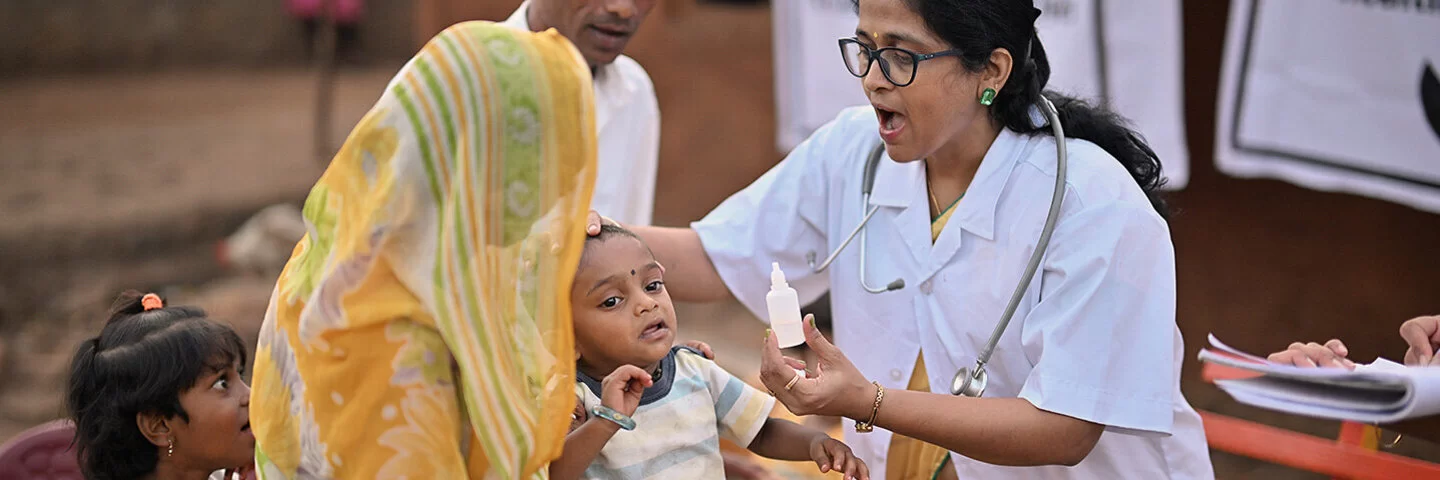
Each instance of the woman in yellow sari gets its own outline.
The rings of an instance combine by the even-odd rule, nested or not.
[[[556,32],[529,33],[484,22],[467,22],[443,31],[398,73],[375,106],[361,120],[308,197],[304,209],[309,234],[297,245],[274,291],[261,333],[254,369],[251,410],[258,473],[262,479],[334,478],[357,479],[545,478],[547,462],[558,456],[574,404],[574,363],[568,294],[581,249],[594,174],[595,144],[591,79],[578,52]]]

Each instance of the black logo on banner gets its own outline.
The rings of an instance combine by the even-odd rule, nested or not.
[[[1435,14],[1440,13],[1440,0],[1342,0],[1342,3],[1358,4],[1366,7],[1394,11],[1400,11],[1408,13],[1427,14]]]
[[[1438,140],[1440,140],[1440,77],[1437,73],[1433,64],[1427,62],[1422,69],[1420,84],[1420,99],[1422,108],[1428,121]]]
[[[1329,157],[1322,153],[1299,151],[1281,146],[1264,146],[1246,142],[1246,138],[1241,133],[1242,117],[1247,99],[1247,87],[1251,77],[1253,56],[1260,13],[1261,0],[1250,0],[1248,21],[1243,27],[1243,40],[1241,44],[1240,63],[1237,73],[1237,89],[1231,111],[1230,142],[1236,151],[1266,156],[1335,169],[1430,189],[1440,192],[1440,181],[1392,172],[1352,159]],[[1435,134],[1440,137],[1440,75],[1435,71],[1435,67],[1427,62],[1422,69],[1421,75],[1420,98],[1421,108]],[[1368,6],[1393,6],[1407,3],[1396,0],[1340,0],[1346,3]],[[1440,8],[1432,8],[1440,4],[1440,0],[1423,0],[1419,3],[1411,2],[1418,12],[1425,13],[1440,12]]]

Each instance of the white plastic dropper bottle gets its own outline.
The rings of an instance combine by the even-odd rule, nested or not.
[[[780,347],[788,348],[803,344],[805,339],[797,293],[793,288],[789,287],[784,274],[777,263],[772,263],[772,281],[771,290],[766,297],[770,323],[770,327],[776,336]]]

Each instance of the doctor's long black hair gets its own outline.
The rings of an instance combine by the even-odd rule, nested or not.
[[[1066,136],[1091,141],[1116,158],[1133,177],[1162,217],[1168,218],[1168,207],[1158,191],[1163,183],[1161,161],[1140,135],[1129,128],[1127,120],[1108,109],[1051,91],[1043,91],[1051,73],[1045,50],[1036,34],[1034,23],[1040,12],[1030,0],[903,0],[906,5],[923,19],[930,30],[962,53],[962,63],[968,71],[979,72],[985,68],[994,49],[1006,48],[1016,60],[1006,83],[999,91],[991,108],[991,115],[1004,127],[1025,134],[1051,134],[1050,126],[1038,127],[1032,124],[1028,110],[1038,103],[1041,94],[1052,101],[1058,111]],[[858,12],[860,0],[851,0]],[[1029,58],[1025,57],[1028,46]]]

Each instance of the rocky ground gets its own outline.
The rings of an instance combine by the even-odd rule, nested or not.
[[[0,104],[14,106],[0,120],[0,221],[0,345],[0,439],[24,427],[59,414],[59,381],[75,345],[98,330],[110,301],[125,287],[160,291],[176,302],[202,305],[217,318],[226,319],[253,338],[271,286],[269,279],[229,275],[215,262],[214,245],[257,209],[276,202],[299,201],[322,169],[312,152],[311,109],[315,80],[306,70],[250,72],[222,71],[140,75],[78,76],[8,80],[0,90]],[[338,108],[333,130],[341,136],[383,88],[394,66],[344,73],[337,87]]]

